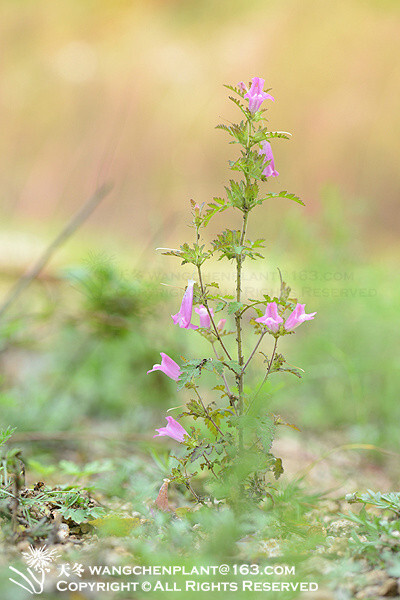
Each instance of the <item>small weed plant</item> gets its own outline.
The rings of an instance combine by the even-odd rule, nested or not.
[[[158,429],[157,436],[168,436],[180,442],[182,449],[170,474],[171,481],[187,486],[198,502],[202,500],[190,482],[199,472],[206,471],[210,474],[215,496],[235,502],[248,498],[259,500],[270,494],[273,478],[278,479],[283,472],[282,459],[273,455],[272,446],[277,426],[286,424],[279,416],[268,413],[263,388],[272,375],[284,372],[300,377],[300,371],[290,366],[280,350],[279,342],[282,337],[293,335],[296,328],[305,321],[313,319],[316,313],[305,313],[305,306],[291,296],[291,289],[282,279],[278,297],[266,292],[257,298],[245,298],[242,292],[243,272],[248,261],[263,260],[264,239],[250,239],[249,232],[252,217],[266,203],[288,199],[297,203],[304,204],[297,196],[286,191],[276,193],[263,190],[270,177],[277,177],[271,143],[281,139],[289,139],[290,133],[267,130],[263,103],[275,100],[264,88],[264,80],[255,76],[250,85],[225,86],[234,94],[229,97],[243,116],[238,124],[221,124],[216,127],[228,135],[231,143],[238,147],[239,155],[229,162],[229,168],[238,178],[228,180],[225,197],[215,197],[207,204],[191,203],[194,241],[182,243],[179,249],[165,249],[164,254],[174,256],[193,269],[193,278],[188,281],[179,311],[172,317],[173,323],[191,335],[193,331],[209,342],[210,353],[206,356],[183,358],[181,365],[161,351],[161,362],[148,372],[159,370],[178,382],[178,390],[186,390],[188,397],[183,411],[175,417],[167,415],[167,426]],[[206,270],[207,262],[215,260],[231,262],[235,284],[233,293],[224,294],[218,281],[209,281]],[[205,235],[211,219],[230,209],[241,214],[241,229],[226,228],[207,244]],[[264,368],[259,374],[259,383],[253,389],[248,380],[249,367],[258,352],[264,356]],[[215,375],[215,385],[205,394],[200,378],[208,371]],[[192,323],[193,307],[199,318],[199,324]],[[181,423],[181,418],[190,423],[187,431]],[[253,349],[245,355],[247,346]]]

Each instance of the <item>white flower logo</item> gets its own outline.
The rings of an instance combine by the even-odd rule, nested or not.
[[[56,549],[49,550],[46,545],[36,548],[30,545],[28,552],[22,552],[28,566],[32,568],[36,571],[43,571],[49,572],[49,567],[52,561],[56,559],[59,555],[57,553]]]
[[[42,594],[44,587],[45,572],[49,572],[49,565],[60,555],[56,554],[56,549],[49,550],[46,545],[36,548],[31,545],[28,551],[22,553],[27,563],[27,573],[29,577],[17,569],[11,566],[9,568],[21,578],[28,586],[9,577],[10,581],[21,587],[31,594]],[[31,567],[40,575],[36,576]]]

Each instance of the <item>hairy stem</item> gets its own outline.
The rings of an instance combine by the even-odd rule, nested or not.
[[[196,501],[196,502],[201,503],[201,499],[198,495],[194,490],[191,485],[190,480],[189,482],[189,477],[185,470],[185,473],[187,477],[185,484],[187,488],[193,495]]]
[[[243,367],[244,361],[242,342],[242,325],[241,323],[242,319],[241,312],[239,309],[235,314],[236,331],[237,351],[238,361],[239,367]],[[236,300],[239,304],[241,301],[241,281],[242,273],[243,255],[241,254],[236,257]],[[237,375],[238,397],[238,412],[240,416],[243,412],[243,382],[244,379],[243,368],[240,374]],[[245,239],[248,217],[248,211],[243,211],[243,217],[242,228],[240,240],[240,246],[243,246]],[[243,433],[241,429],[239,431],[239,450],[243,451]]]
[[[205,454],[202,455],[206,462],[209,469],[212,473],[216,479],[219,479],[219,477],[215,472],[211,463],[208,458],[207,458]]]
[[[235,314],[237,350],[238,362],[241,371],[237,376],[238,398],[238,414],[242,416],[244,409],[243,389],[244,379],[244,375],[243,370],[244,360],[242,342],[242,315],[239,308]],[[249,211],[244,202],[243,211],[243,217],[240,241],[241,252],[236,257],[236,302],[241,303],[241,289],[242,265],[244,260],[243,249],[246,235]],[[248,120],[247,144],[245,148],[245,157],[248,158],[250,154],[251,119]],[[243,431],[241,426],[239,429],[239,452],[243,452]],[[250,185],[250,175],[245,171],[244,174],[246,187]]]
[[[223,379],[227,394],[230,399],[232,398],[232,394],[226,377],[224,373],[222,373],[221,377]],[[214,342],[211,342],[212,347],[215,355],[218,360],[219,360],[219,358]]]
[[[267,332],[267,330],[264,330],[261,334],[258,341],[255,346],[253,350],[243,368],[241,373],[244,374],[245,371],[247,367],[252,359],[260,344],[264,336]]]
[[[224,436],[223,432],[215,422],[209,413],[209,411],[207,407],[205,405],[197,389],[195,387],[194,389],[196,394],[206,414],[206,416],[213,425],[220,433],[223,437]]]
[[[248,413],[254,401],[258,395],[265,383],[270,373],[276,352],[278,341],[278,337],[276,337],[272,353],[271,358],[269,361],[267,371],[262,381],[251,402],[248,407],[246,414]]]
[[[199,283],[202,295],[202,300],[205,307],[209,316],[212,327],[214,331],[213,332],[218,340],[224,352],[229,360],[232,360],[231,356],[224,344],[220,335],[209,307],[207,298],[205,292],[205,288],[203,282],[201,269],[201,265],[197,265],[198,274],[199,278]],[[196,227],[196,240],[198,245],[200,240],[199,227]]]

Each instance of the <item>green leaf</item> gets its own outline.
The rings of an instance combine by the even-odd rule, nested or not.
[[[229,206],[229,205],[226,199],[217,197],[213,197],[213,202],[208,203],[203,222],[203,226],[207,226],[212,217],[217,213],[225,211]]]
[[[60,513],[65,519],[71,519],[74,523],[79,524],[101,517],[105,515],[105,511],[102,507],[80,508],[62,507],[58,509]]]
[[[284,198],[289,199],[300,204],[304,206],[304,203],[299,197],[292,193],[290,193],[286,191],[282,191],[278,193],[268,193],[264,198],[257,200],[257,204],[261,204],[263,202],[268,199],[275,198]]]
[[[224,309],[227,303],[223,300],[222,300],[216,305],[215,309],[215,313],[217,313]]]
[[[265,128],[259,128],[256,133],[252,135],[251,142],[251,146],[252,146],[261,142],[276,138],[280,138],[289,140],[291,138],[291,134],[287,132],[273,132],[269,131]]]
[[[190,459],[191,464],[192,463],[198,459],[202,457],[205,452],[206,448],[210,445],[206,444],[208,445],[200,445],[195,448],[189,455]]]
[[[284,132],[278,131],[274,132],[270,131],[267,133],[267,137],[266,139],[280,138],[290,140],[292,136],[289,132]]]
[[[244,306],[245,305],[241,302],[233,301],[235,302],[229,302],[228,305],[228,314],[233,314],[242,310]]]
[[[194,399],[190,399],[186,404],[187,409],[183,414],[194,417],[196,419],[200,417],[205,417],[206,413],[204,409],[199,401]]]
[[[184,243],[184,244],[180,246],[180,250],[171,250],[162,254],[165,255],[170,255],[178,257],[182,259],[182,265],[187,264],[192,264],[196,266],[201,266],[209,256],[208,252],[204,252],[204,245],[200,246],[195,242],[191,248],[188,243]]]
[[[237,94],[242,98],[244,97],[245,93],[245,92],[238,87],[237,86],[233,86],[228,84],[224,84],[224,88],[225,87],[230,90]]]
[[[193,380],[201,376],[201,372],[202,370],[210,359],[196,359],[194,360],[187,361],[182,365],[178,383],[178,390],[180,390],[184,387],[192,384]]]
[[[243,153],[241,157],[235,161],[229,161],[230,169],[240,171],[247,175],[247,177],[259,180],[263,178],[262,172],[265,168],[264,156],[254,151],[247,153]],[[254,194],[251,202],[243,205],[234,205],[238,208],[251,208],[254,204],[256,197]]]
[[[220,129],[228,133],[228,134],[236,139],[236,142],[229,142],[232,143],[238,143],[244,146],[247,142],[247,130],[245,122],[241,121],[240,125],[234,124],[228,126],[224,124],[220,124],[215,127],[218,129]]]
[[[227,97],[234,103],[235,103],[242,112],[246,118],[247,120],[249,113],[248,108],[245,108],[241,102],[237,99],[231,96]]]
[[[276,480],[282,475],[284,471],[281,458],[275,458],[275,461],[272,469]]]
[[[227,258],[229,260],[234,259],[241,254],[237,252],[237,248],[240,242],[240,230],[230,230],[228,229],[217,235],[216,239],[212,241],[213,252],[219,252],[220,254],[219,261],[223,258]]]
[[[9,426],[5,429],[0,430],[0,446],[4,444],[11,438],[13,434],[16,430],[17,429]]]
[[[276,428],[274,421],[272,419],[264,417],[260,419],[256,417],[256,434],[259,439],[265,453],[269,453],[271,449],[275,434]]]

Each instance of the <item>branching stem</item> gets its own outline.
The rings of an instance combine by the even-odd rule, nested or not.
[[[214,331],[213,331],[228,359],[232,360],[231,356],[224,344],[220,335],[212,314],[208,304],[208,301],[205,292],[205,288],[203,282],[201,269],[201,265],[197,265],[198,274],[199,278],[199,283],[202,295],[202,300],[205,307],[209,316],[212,327]],[[198,244],[200,240],[199,227],[196,227],[196,239]]]
[[[258,395],[265,383],[270,373],[276,352],[278,341],[278,337],[276,337],[272,353],[271,358],[268,365],[267,371],[260,385],[247,409],[246,413],[247,415],[254,401]]]
[[[223,372],[221,376],[223,380],[226,390],[227,393],[229,398],[232,398],[232,394],[226,377],[224,373]],[[218,360],[220,360],[220,359],[216,350],[214,342],[211,342],[212,347],[215,355]]]
[[[213,425],[219,432],[222,436],[224,436],[223,432],[215,422],[211,416],[208,409],[205,405],[197,389],[198,388],[194,388],[196,394],[206,414],[206,416]]]
[[[261,334],[257,343],[248,359],[243,368],[241,372],[243,375],[247,367],[252,359],[260,344],[263,338],[267,332],[266,328]]]

